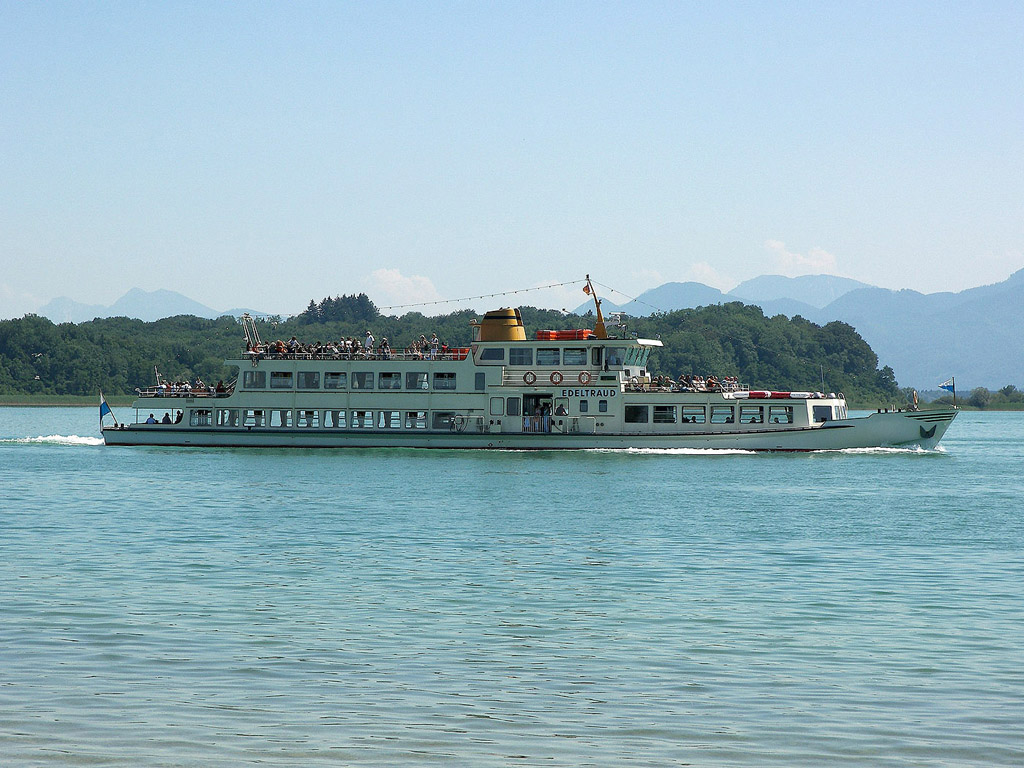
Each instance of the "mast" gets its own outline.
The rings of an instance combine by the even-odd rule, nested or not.
[[[589,273],[586,276],[586,285],[584,289],[585,293],[592,296],[595,303],[596,313],[596,319],[594,327],[594,334],[597,339],[607,339],[608,337],[603,316],[601,309],[601,302],[597,296],[596,291],[593,287]]]

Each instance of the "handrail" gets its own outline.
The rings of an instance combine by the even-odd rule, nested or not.
[[[434,356],[430,352],[422,353],[410,353],[394,351],[383,353],[374,351],[368,354],[364,352],[342,352],[330,353],[288,352],[280,353],[264,351],[260,352],[244,351],[241,358],[257,362],[261,360],[306,360],[329,361],[386,361],[390,360],[426,362],[437,361],[463,361],[470,357],[470,348],[452,348],[445,352],[439,352]]]

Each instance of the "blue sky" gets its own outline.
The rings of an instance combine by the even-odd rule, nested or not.
[[[698,280],[726,290],[757,274],[839,274],[886,287],[935,292],[997,282],[1024,264],[1024,3],[231,3],[103,3],[0,4],[0,317],[19,316],[62,294],[85,303],[110,304],[132,287],[174,289],[219,310],[241,306],[283,313],[299,311],[314,297],[366,290],[379,305],[474,295],[581,278],[586,273],[631,295],[667,281]],[[574,307],[584,296],[575,288],[528,294],[522,303]]]

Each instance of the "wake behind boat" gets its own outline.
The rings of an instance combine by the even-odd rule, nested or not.
[[[246,350],[226,364],[240,370],[237,378],[225,387],[199,388],[162,383],[138,394],[134,423],[102,427],[103,438],[107,445],[291,447],[386,447],[520,449],[683,448],[795,451],[906,446],[935,447],[956,415],[958,409],[920,410],[882,409],[863,417],[850,417],[842,393],[755,390],[733,378],[652,377],[647,367],[651,352],[663,343],[652,339],[618,339],[608,335],[597,297],[594,330],[539,331],[529,340],[518,308],[489,311],[475,327],[471,347],[450,349],[428,342],[397,353],[388,347],[331,345],[311,351],[291,345],[263,343],[254,319],[243,315]],[[111,410],[102,402],[100,419]]]

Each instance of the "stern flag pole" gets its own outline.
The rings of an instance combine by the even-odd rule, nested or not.
[[[118,421],[104,398],[102,391],[100,391],[100,428],[102,433],[103,425],[103,420],[104,416],[109,414],[113,418],[115,426],[120,426]]]

